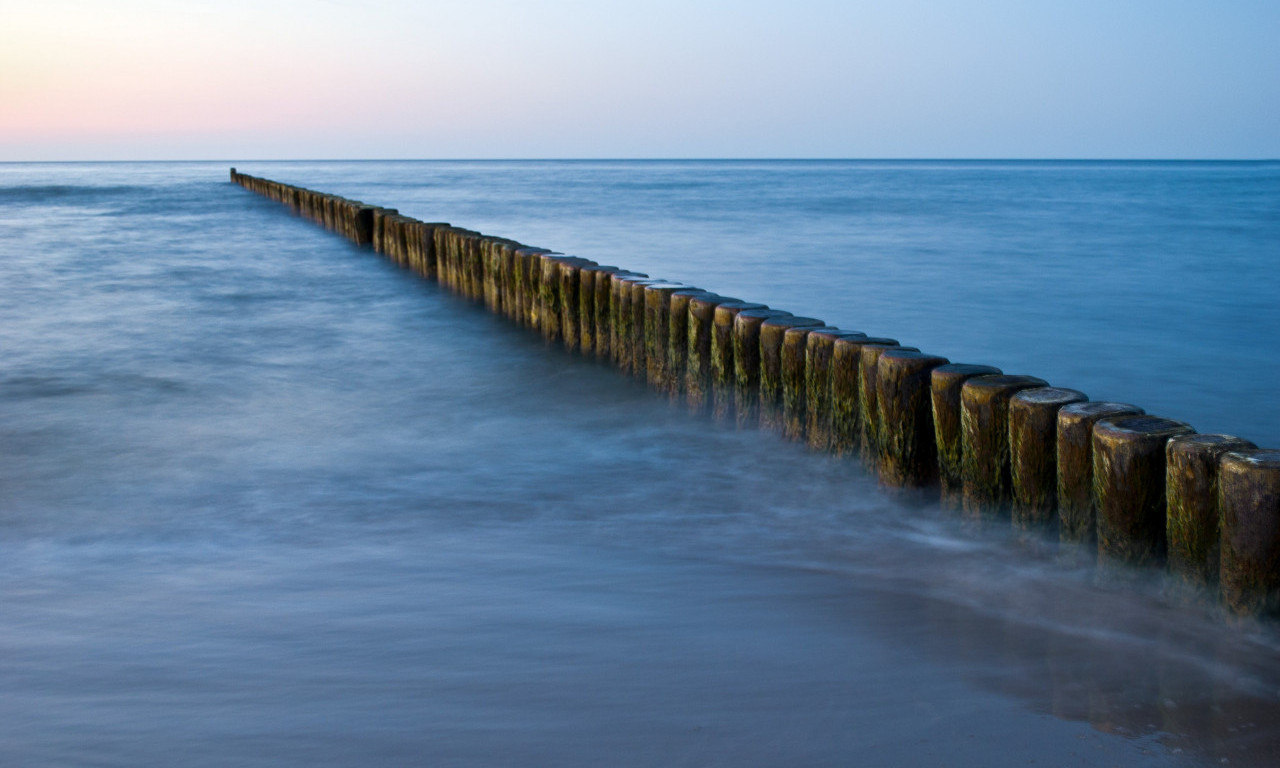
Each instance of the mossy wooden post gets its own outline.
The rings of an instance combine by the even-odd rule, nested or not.
[[[622,271],[611,276],[610,333],[610,358],[612,363],[621,370],[627,370],[629,350],[625,349],[625,341],[629,331],[628,327],[631,321],[629,279],[636,277],[632,272]]]
[[[480,253],[483,269],[482,292],[485,306],[491,313],[500,314],[502,309],[501,256],[501,247],[504,241],[500,238],[486,237],[480,243]]]
[[[423,277],[439,282],[439,256],[437,252],[439,240],[437,233],[443,228],[449,228],[450,224],[443,222],[435,222],[426,225],[423,234],[423,257],[424,261],[422,269]]]
[[[577,257],[566,257],[561,260],[559,268],[560,289],[559,294],[560,322],[561,335],[567,350],[576,352],[581,350],[580,331],[581,327],[580,310],[580,276],[582,268],[595,264],[592,261]]]
[[[503,243],[500,249],[500,278],[503,288],[502,304],[503,316],[516,323],[520,323],[520,309],[521,305],[519,293],[520,287],[517,265],[517,251],[524,246],[512,241]]]
[[[956,363],[936,367],[931,373],[931,406],[938,457],[941,502],[943,506],[954,509],[960,506],[963,494],[963,440],[961,394],[964,382],[973,377],[985,375],[1000,375],[1003,371],[993,366]]]
[[[733,413],[736,385],[736,376],[734,356],[734,327],[737,314],[744,310],[767,310],[767,305],[741,301],[725,301],[712,307],[696,302],[691,304],[691,324],[696,318],[700,324],[705,313],[711,314],[710,378],[709,393],[710,406],[714,417],[719,420],[725,420]],[[691,381],[689,399],[690,409],[701,410],[708,404],[705,392],[701,397],[694,394]]]
[[[437,229],[434,234],[437,272],[437,281],[441,287],[447,290],[452,290],[450,267],[450,249],[455,227],[450,226]],[[375,233],[375,244],[378,236]]]
[[[485,263],[483,256],[484,247],[487,237],[478,232],[474,232],[467,238],[468,290],[467,297],[476,302],[484,302]]]
[[[516,250],[513,271],[513,276],[516,282],[517,305],[514,308],[518,325],[529,328],[534,327],[535,302],[537,289],[534,279],[534,263],[540,263],[540,255],[545,249],[527,247]]]
[[[449,234],[454,227],[446,225],[436,228],[433,232],[433,250],[435,261],[435,271],[436,279],[442,288],[448,288],[447,260],[447,246]],[[376,250],[377,237],[375,224],[374,246]]]
[[[562,341],[563,337],[562,328],[560,267],[564,256],[560,254],[543,254],[540,258],[539,328],[546,340],[550,342]]]
[[[472,237],[478,233],[467,230],[458,229],[454,231],[452,260],[454,273],[453,278],[453,286],[456,293],[466,298],[471,298],[471,281],[469,248]]]
[[[1248,616],[1276,616],[1280,611],[1280,450],[1244,450],[1225,453],[1220,459],[1218,485],[1222,527],[1221,534],[1220,591],[1223,603],[1234,614]]]
[[[468,237],[474,233],[464,229],[455,227],[450,230],[448,243],[449,251],[449,271],[450,275],[449,286],[451,291],[462,296],[468,296],[469,273],[466,258],[466,245]]]
[[[838,456],[859,454],[862,439],[861,400],[862,395],[861,378],[861,352],[864,345],[879,345],[889,349],[899,346],[896,340],[884,337],[837,337],[833,346],[831,361],[831,432],[830,451]]]
[[[735,379],[734,401],[737,425],[742,428],[758,426],[760,413],[760,393],[761,357],[760,334],[762,324],[767,320],[792,316],[789,312],[765,309],[741,309],[734,318],[733,352]]]
[[[617,288],[613,310],[615,315],[612,339],[616,364],[622,372],[644,375],[642,342],[643,324],[643,289],[646,284],[664,281],[632,275],[626,275],[615,280]],[[637,293],[640,300],[637,304]]]
[[[975,520],[991,519],[1006,513],[1011,491],[1011,473],[1008,428],[1008,403],[1018,391],[1047,385],[1046,381],[1035,377],[1014,375],[987,375],[970,378],[962,384],[961,395],[963,506],[967,518]]]
[[[498,294],[496,305],[500,314],[514,321],[518,314],[518,301],[515,296],[515,252],[524,246],[517,242],[506,239],[499,239],[493,244],[494,254],[494,265],[495,273],[494,278],[498,287]]]
[[[597,284],[595,294],[596,328],[595,351],[597,360],[607,361],[616,363],[614,342],[615,330],[615,305],[618,295],[617,279],[622,276],[640,274],[621,269],[612,269],[607,273],[598,273],[596,280]]]
[[[804,437],[804,353],[810,330],[827,325],[814,317],[777,317],[760,325],[760,423],[796,440]],[[796,419],[795,434],[787,435],[787,401],[789,397]]]
[[[797,360],[803,365],[803,344],[808,331],[802,331],[794,336],[789,354],[785,350],[786,334],[793,329],[812,329],[826,324],[815,318],[790,316],[766,319],[761,325],[759,333],[760,355],[760,423],[762,427],[779,431],[784,431],[784,355],[791,358],[793,366]],[[803,370],[793,379],[803,382]]]
[[[671,321],[671,298],[673,293],[691,287],[675,283],[655,283],[644,286],[644,326],[643,335],[645,354],[645,377],[648,384],[662,393],[671,393],[676,389],[668,356]]]
[[[378,207],[373,212],[373,218],[370,236],[373,249],[377,254],[387,254],[386,234],[387,230],[387,220],[399,214],[396,209]],[[308,208],[308,219],[310,217]]]
[[[1011,471],[1012,521],[1016,529],[1029,530],[1035,527],[1050,528],[1057,524],[1057,434],[1058,412],[1065,405],[1087,401],[1087,395],[1076,390],[1054,387],[1042,387],[1020,391],[1009,402],[1009,436]]]
[[[906,349],[918,352],[917,348],[864,342],[861,346],[860,353],[858,380],[859,390],[858,394],[859,412],[858,419],[861,429],[859,451],[864,463],[868,468],[877,469],[879,462],[881,429],[878,404],[878,359],[887,349]]]
[[[1253,443],[1236,437],[1218,434],[1193,434],[1174,437],[1166,444],[1166,517],[1167,565],[1169,571],[1181,584],[1194,590],[1205,591],[1217,587],[1220,557],[1220,517],[1218,485],[1220,456],[1230,451],[1245,451],[1257,448]]]
[[[597,347],[600,331],[600,299],[596,294],[597,286],[607,286],[607,276],[619,270],[617,267],[594,264],[581,267],[579,274],[579,289],[578,293],[580,325],[579,332],[579,344],[583,354],[589,356],[599,356]],[[607,300],[604,305],[607,312]],[[607,335],[607,325],[605,331]]]
[[[1102,401],[1074,403],[1063,406],[1058,412],[1057,431],[1057,474],[1059,541],[1064,544],[1084,545],[1091,550],[1096,540],[1096,507],[1093,495],[1093,464],[1092,431],[1095,424],[1105,418],[1144,414],[1143,409],[1129,404]]]
[[[632,348],[632,364],[630,372],[640,378],[647,379],[648,357],[646,343],[646,290],[649,285],[660,284],[669,284],[669,281],[658,279],[650,279],[643,281],[637,281],[632,284],[631,310],[633,314],[632,323],[632,337],[629,341]]]
[[[805,409],[806,419],[805,432],[807,444],[815,450],[826,451],[831,450],[832,432],[832,360],[836,340],[841,338],[866,340],[866,334],[855,331],[843,331],[829,326],[812,330],[807,336],[805,354]]]
[[[789,327],[784,335],[781,349],[782,427],[784,436],[791,440],[807,441],[810,408],[809,339],[813,332],[829,329],[826,325],[818,327]],[[824,399],[816,392],[812,407],[816,410],[827,407]]]
[[[673,292],[670,299],[667,360],[670,378],[668,393],[674,397],[682,393],[688,393],[690,360],[700,373],[705,369],[709,371],[710,326],[709,320],[710,312],[703,313],[708,320],[703,328],[701,318],[691,319],[690,303],[696,298],[711,301],[721,300],[714,294],[695,287]],[[703,393],[704,380],[700,375],[695,374],[699,388],[699,395]]]
[[[1166,512],[1166,443],[1173,437],[1192,433],[1194,429],[1182,422],[1150,415],[1111,417],[1098,421],[1093,427],[1093,485],[1097,516],[1098,561],[1103,564],[1151,565],[1163,562],[1166,548],[1165,528]]]
[[[938,466],[934,427],[932,418],[931,375],[933,370],[950,362],[946,358],[908,350],[891,348],[883,351],[877,360],[877,400],[879,431],[879,479],[887,486],[920,488],[937,484]]]
[[[612,274],[610,278],[610,302],[609,317],[610,333],[609,358],[612,363],[621,370],[626,371],[630,363],[630,350],[625,341],[629,338],[632,316],[630,310],[631,294],[630,289],[631,281],[638,279],[647,279],[647,277],[633,272],[623,270]]]
[[[385,248],[384,253],[388,259],[402,268],[405,264],[403,247],[404,243],[403,235],[404,217],[396,214],[385,218],[384,244]]]
[[[404,223],[405,267],[416,274],[423,275],[425,256],[423,246],[423,235],[426,225],[416,219],[406,218]],[[352,224],[351,238],[358,242],[360,235],[359,210],[357,209]]]

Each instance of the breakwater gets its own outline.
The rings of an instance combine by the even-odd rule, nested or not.
[[[890,488],[938,489],[944,501],[973,521],[1053,532],[1067,551],[1098,558],[1101,565],[1166,563],[1176,578],[1222,596],[1224,604],[1240,614],[1275,612],[1277,456],[1226,436],[1197,435],[1185,424],[1147,415],[1127,404],[1089,402],[1083,393],[1048,386],[1048,382],[924,354],[900,341],[830,328],[820,321],[742,300],[439,223],[421,222],[388,209],[232,172],[233,180],[431,279],[577,352],[606,360],[673,398],[745,426],[767,427],[823,450],[857,457]]]

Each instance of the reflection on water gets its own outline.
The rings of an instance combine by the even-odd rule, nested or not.
[[[224,183],[221,166],[20,167],[0,217],[0,344],[0,659],[0,763],[19,765],[812,765],[1274,765],[1280,762],[1280,639],[1274,626],[1225,626],[1212,607],[1172,597],[1151,573],[1114,583],[1060,560],[1048,545],[998,529],[971,530],[940,509],[885,495],[858,467],[764,435],[694,418],[610,369],[576,359]]]

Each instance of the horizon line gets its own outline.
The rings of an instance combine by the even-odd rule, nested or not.
[[[366,157],[264,158],[180,158],[158,159],[106,159],[0,160],[0,164],[179,163],[240,163],[377,162],[975,162],[1033,163],[1038,162],[1179,163],[1280,163],[1280,157],[1270,158],[1205,157],[1196,158],[1124,157],[841,157],[834,156],[802,157],[615,157],[601,156],[597,157],[459,157],[455,158],[405,157]]]

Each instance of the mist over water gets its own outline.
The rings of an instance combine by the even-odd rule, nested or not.
[[[1174,600],[1150,573],[1117,585],[1002,530],[969,530],[937,507],[888,496],[852,462],[821,457],[776,437],[695,418],[614,371],[571,356],[226,182],[225,164],[0,165],[0,527],[0,760],[13,765],[579,765],[834,764],[1273,765],[1280,753],[1280,646],[1274,626],[1223,627],[1213,608]],[[256,163],[238,169],[771,303],[970,362],[989,362],[1271,445],[1280,444],[1275,384],[1279,166],[1263,164],[490,163]]]

